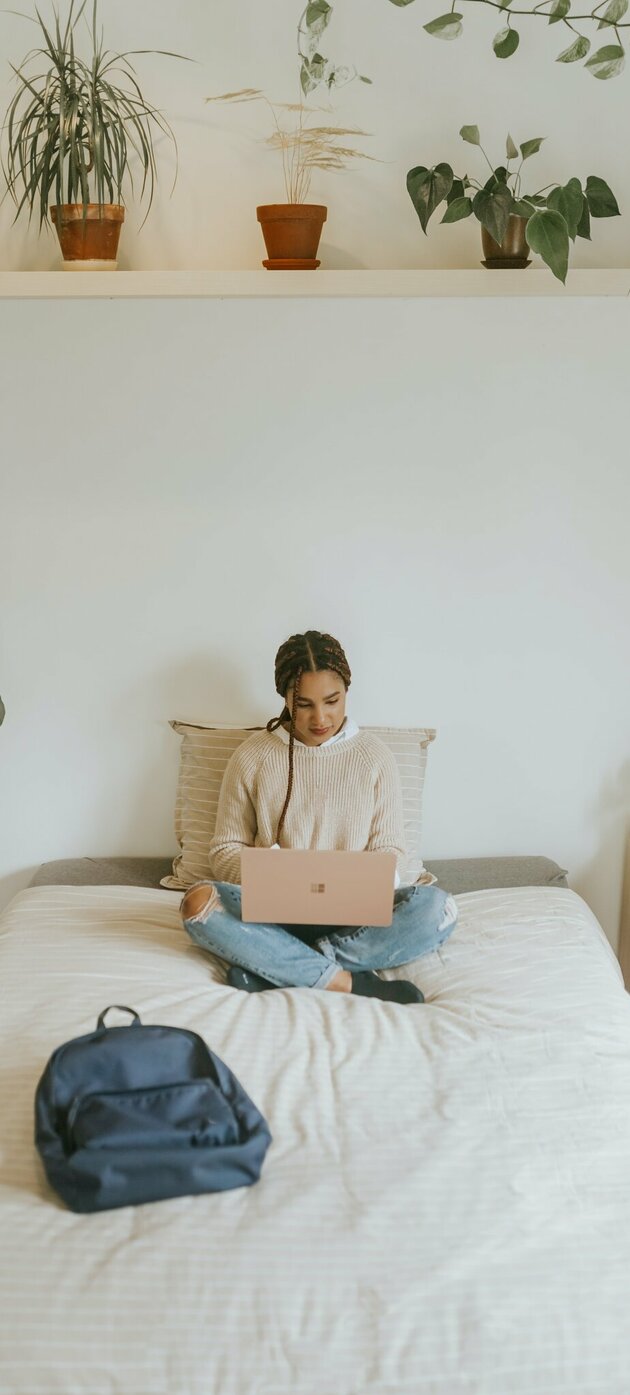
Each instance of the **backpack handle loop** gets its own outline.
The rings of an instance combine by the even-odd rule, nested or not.
[[[132,1026],[141,1025],[141,1021],[138,1014],[135,1010],[125,1006],[117,1005],[110,1005],[100,1013],[97,1023],[97,1030],[106,1027],[105,1018],[108,1012],[114,1009],[123,1012],[131,1014],[133,1021],[127,1025]]]

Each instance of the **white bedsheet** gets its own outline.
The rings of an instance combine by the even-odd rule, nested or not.
[[[630,1378],[630,1005],[615,958],[595,917],[577,893],[560,887],[481,892],[458,897],[459,925],[443,949],[395,973],[421,985],[426,1004],[406,1007],[297,988],[251,996],[225,987],[220,965],[191,944],[178,919],[179,894],[126,887],[40,887],[19,893],[0,919],[0,980],[3,1003],[0,1049],[1,1167],[0,1395],[461,1395],[629,1395]],[[95,1026],[98,1012],[110,1002],[134,1006],[144,1021],[193,1028],[229,1063],[267,1119],[274,1137],[258,1184],[232,1192],[173,1200],[84,1217],[68,1212],[48,1186],[33,1144],[33,1094],[52,1049]]]

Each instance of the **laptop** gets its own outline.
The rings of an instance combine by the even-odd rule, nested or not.
[[[241,920],[270,924],[284,924],[387,927],[392,924],[396,858],[395,852],[322,851],[244,847],[241,851]]]

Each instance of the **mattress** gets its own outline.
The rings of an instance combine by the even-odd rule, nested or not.
[[[179,921],[180,894],[129,886],[39,886],[18,894],[0,919],[0,977],[4,999],[0,1043],[1,1168],[0,1389],[4,1395],[464,1395],[627,1395],[630,1364],[627,1283],[630,1269],[630,1007],[616,959],[594,915],[576,892],[557,886],[478,891],[458,897],[459,924],[443,948],[385,977],[410,977],[424,990],[425,1004],[404,1006],[298,988],[248,996],[225,986],[223,965],[192,944]],[[94,1029],[99,1011],[112,1002],[133,1006],[145,1022],[192,1028],[230,1065],[269,1123],[273,1138],[259,1182],[250,1188],[83,1216],[68,1212],[49,1187],[33,1144],[33,1096],[49,1054],[63,1041]]]

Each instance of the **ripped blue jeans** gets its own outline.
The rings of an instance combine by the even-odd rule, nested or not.
[[[241,889],[239,885],[216,881],[195,884],[217,889],[220,904],[183,920],[186,930],[195,943],[232,965],[237,965],[263,977],[279,987],[304,987],[325,989],[340,969],[359,971],[394,968],[413,961],[439,948],[454,930],[457,919],[457,908],[453,897],[436,885],[408,885],[395,889],[392,925],[388,927],[326,927],[310,925],[271,925],[243,922],[241,918]]]

